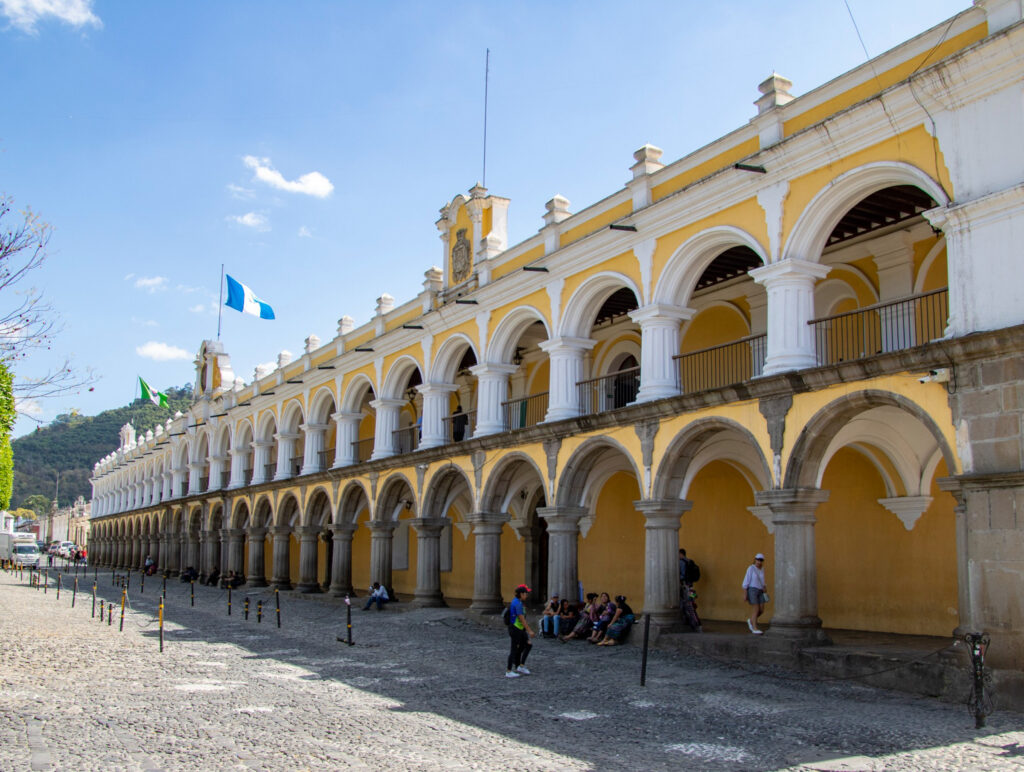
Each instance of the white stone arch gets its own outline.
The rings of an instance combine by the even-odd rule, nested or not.
[[[819,282],[814,289],[814,309],[815,317],[820,319],[834,314],[836,306],[846,300],[852,300],[859,308],[860,304],[859,298],[853,287],[847,282],[839,278],[829,278]]]
[[[238,529],[248,528],[251,523],[252,515],[247,500],[243,498],[239,498],[234,503],[232,508],[230,520],[231,528]]]
[[[209,449],[208,431],[199,431],[196,435],[191,438],[189,442],[189,457],[191,461],[201,463],[206,463],[210,454]]]
[[[495,327],[486,350],[486,361],[494,363],[511,363],[518,342],[524,332],[535,322],[539,322],[544,326],[546,338],[551,339],[551,327],[546,317],[536,307],[526,305],[517,307],[504,316]]]
[[[421,383],[425,382],[423,365],[410,355],[402,355],[393,362],[385,375],[380,397],[384,399],[403,399],[405,387],[413,371],[419,371]]]
[[[376,387],[370,378],[364,373],[360,373],[355,375],[345,389],[342,399],[341,412],[348,413],[355,413],[361,410],[366,392],[369,391],[374,399],[377,397]]]
[[[534,498],[529,493],[538,489],[546,494],[545,475],[534,459],[522,452],[515,451],[500,458],[485,481],[480,499],[480,507],[483,512],[507,513],[519,519],[524,519],[528,513],[527,506]],[[525,491],[528,495],[524,498],[517,495]]]
[[[340,496],[335,511],[335,523],[340,524],[352,524],[356,523],[361,512],[366,509],[370,520],[374,515],[373,504],[368,490],[363,482],[359,480],[353,480],[347,483]]]
[[[566,302],[560,317],[559,337],[589,338],[596,313],[607,298],[620,289],[628,289],[632,291],[639,307],[643,296],[640,289],[632,278],[619,272],[604,271],[587,278],[573,293]]]
[[[187,468],[189,457],[189,444],[186,442],[179,442],[177,446],[173,451],[173,468],[182,469]]]
[[[639,489],[643,491],[643,476],[637,463],[627,448],[618,441],[606,436],[598,436],[584,441],[572,454],[566,462],[559,477],[556,496],[557,506],[580,507],[586,508],[589,514],[593,514],[597,495],[605,481],[614,473],[624,471],[631,473],[636,481]]]
[[[422,511],[426,517],[446,518],[448,512],[454,505],[463,517],[476,509],[472,482],[463,469],[454,465],[447,465],[436,470],[427,483],[425,489]]]
[[[640,332],[636,332],[622,337],[601,353],[600,357],[596,359],[593,366],[592,377],[597,377],[609,374],[618,370],[620,362],[628,356],[633,356],[639,365],[641,360],[642,344]]]
[[[333,388],[329,385],[324,385],[315,391],[311,399],[307,419],[309,423],[318,424],[327,424],[331,419],[331,415],[337,411],[337,401]]]
[[[375,519],[392,522],[397,522],[403,510],[410,510],[417,511],[415,489],[412,483],[404,473],[398,472],[389,476],[384,483],[378,496],[375,512]]]
[[[740,307],[734,303],[723,300],[712,300],[700,304],[699,308],[696,309],[692,317],[684,322],[680,334],[680,340],[685,341],[686,336],[694,322],[702,313],[711,309],[721,308],[740,319],[746,329],[746,334],[750,334],[750,320]]]
[[[255,436],[255,440],[259,442],[274,442],[274,433],[277,433],[277,417],[272,410],[267,410],[264,414],[258,421]]]
[[[477,362],[481,362],[479,349],[470,337],[463,333],[455,333],[444,341],[439,348],[429,369],[429,383],[449,383],[454,380],[458,366],[465,354],[466,348],[472,350]]]
[[[210,444],[210,456],[226,456],[230,445],[230,429],[227,425],[223,425],[212,431],[213,438]]]
[[[723,225],[710,228],[687,239],[671,256],[659,276],[654,288],[653,302],[684,308],[688,306],[698,281],[710,264],[725,251],[733,247],[745,246],[751,249],[766,266],[768,262],[764,248],[757,239],[741,228]]]
[[[783,248],[783,258],[818,262],[825,247],[829,236],[845,214],[867,196],[885,188],[901,185],[913,185],[926,193],[942,207],[951,201],[940,184],[927,174],[911,164],[895,161],[881,161],[867,164],[844,173],[827,183],[812,199],[800,214]]]
[[[281,420],[279,426],[279,433],[298,433],[305,420],[304,411],[301,401],[297,399],[291,399],[283,406]]]
[[[329,485],[319,484],[309,489],[306,498],[306,506],[303,515],[303,525],[326,525],[335,522],[336,508]],[[327,502],[324,508],[323,502]]]
[[[922,262],[914,281],[913,294],[919,294],[924,291],[923,286],[928,274],[933,266],[940,256],[944,254],[947,246],[945,235],[942,235],[929,251]]]
[[[278,503],[277,510],[275,514],[275,525],[293,528],[301,524],[302,516],[302,509],[298,498],[293,492],[287,492],[282,497]]]
[[[232,433],[232,439],[231,448],[237,450],[248,449],[254,439],[255,435],[252,422],[248,417],[237,422]]]

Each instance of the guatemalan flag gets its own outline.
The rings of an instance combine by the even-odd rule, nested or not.
[[[230,275],[226,275],[228,293],[225,305],[241,312],[257,316],[263,319],[276,319],[272,307],[259,299],[249,287],[234,279]]]

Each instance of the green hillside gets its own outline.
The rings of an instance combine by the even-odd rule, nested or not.
[[[139,398],[127,406],[106,411],[91,417],[71,413],[59,415],[52,423],[11,442],[14,455],[14,481],[11,508],[23,507],[28,497],[39,493],[51,501],[54,497],[57,471],[60,470],[59,505],[66,506],[80,496],[91,498],[90,476],[95,463],[118,447],[120,427],[130,422],[140,434],[173,416],[177,410],[185,411],[191,403],[192,395],[191,385],[180,389],[172,388],[166,391],[170,404],[170,408],[161,408]]]

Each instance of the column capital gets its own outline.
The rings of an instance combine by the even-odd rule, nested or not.
[[[642,326],[651,323],[678,324],[683,321],[691,319],[695,313],[695,309],[687,307],[681,307],[663,303],[652,303],[628,312],[628,316],[636,323]]]
[[[408,521],[409,525],[415,529],[420,536],[436,535],[440,533],[448,522],[447,518],[423,518],[413,518]]]
[[[264,527],[251,527],[246,530],[251,541],[252,540],[260,540],[264,539],[268,531],[268,529]]]
[[[363,414],[359,412],[336,412],[330,415],[332,419],[339,423],[347,421],[359,421],[363,419]]]
[[[255,448],[259,448],[264,449],[273,447],[274,443],[271,441],[255,440],[250,443]]]
[[[302,435],[298,433],[279,432],[274,434],[273,437],[279,441],[298,440]]]
[[[479,532],[485,532],[484,528],[488,526],[496,526],[499,532],[505,523],[510,521],[510,516],[506,513],[477,512],[468,514],[463,518],[473,526],[474,533]]]
[[[282,536],[288,536],[292,529],[290,526],[271,526],[266,529],[271,535],[275,537]]]
[[[548,525],[548,533],[559,532],[577,532],[579,528],[579,520],[588,514],[588,509],[581,507],[537,507],[537,514],[545,519]]]
[[[306,432],[325,432],[330,428],[330,424],[302,423],[299,428]]]
[[[815,521],[815,511],[818,505],[828,500],[830,491],[813,488],[795,488],[761,491],[755,493],[755,502],[758,507],[767,507],[771,514],[771,521],[774,525],[808,523],[812,525]]]
[[[323,529],[317,526],[309,525],[302,525],[293,528],[294,532],[304,541],[308,540],[310,541],[315,539]]]
[[[582,353],[591,349],[596,345],[597,341],[590,338],[581,338],[565,336],[559,336],[544,341],[540,341],[538,345],[541,350],[545,351],[549,355],[560,353]]]
[[[243,538],[246,534],[246,529],[240,528],[231,528],[227,529],[224,529],[224,531],[229,538],[236,538],[234,539]]]
[[[822,279],[830,272],[831,266],[796,258],[788,258],[752,270],[747,273],[756,283],[768,286],[796,281],[801,282]]]
[[[328,527],[335,539],[348,537],[350,539],[352,535],[358,527],[357,523],[342,523],[340,524],[330,524]]]
[[[693,501],[678,499],[666,499],[664,500],[639,500],[633,502],[634,506],[645,518],[645,528],[650,529],[665,528],[678,529],[682,515],[693,507]]]
[[[386,408],[400,408],[406,405],[407,403],[404,399],[392,398],[379,398],[369,402],[369,405],[376,410],[380,410]]]
[[[390,536],[397,526],[397,521],[390,521],[370,520],[367,524],[372,536]]]
[[[419,393],[425,396],[432,395],[444,395],[449,394],[458,388],[457,384],[447,383],[428,383],[418,384],[415,388]]]
[[[510,375],[518,371],[519,366],[511,364],[488,362],[483,362],[469,367],[469,371],[478,378],[482,376],[493,376]]]

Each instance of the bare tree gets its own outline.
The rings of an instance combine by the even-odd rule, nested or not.
[[[12,198],[0,194],[0,299],[0,359],[13,371],[19,369],[17,365],[38,350],[50,350],[54,338],[60,330],[59,316],[36,287],[23,288],[19,286],[33,270],[38,268],[45,262],[52,228],[29,209],[14,213]],[[15,381],[14,393],[18,402],[42,399],[76,391],[91,384],[95,379],[91,372],[79,373],[74,370],[68,358],[61,365],[33,378],[22,376]]]

